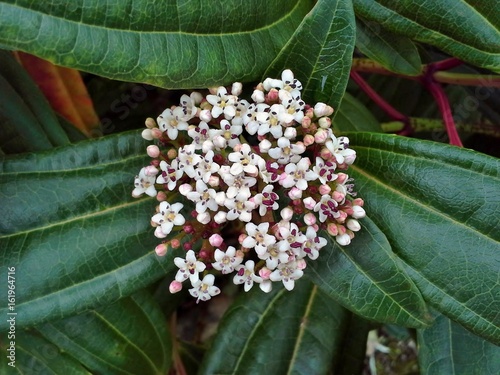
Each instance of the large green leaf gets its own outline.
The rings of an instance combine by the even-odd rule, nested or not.
[[[14,366],[10,365],[11,361],[7,356],[10,351],[10,341],[2,341],[0,347],[2,350],[2,356],[0,356],[0,372],[3,374],[13,374],[48,375],[61,374],[90,375],[91,373],[80,363],[67,353],[61,353],[58,347],[35,332],[29,331],[17,331],[13,347],[15,347],[15,357]]]
[[[411,76],[420,74],[422,65],[418,51],[415,45],[409,38],[389,32],[380,26],[380,24],[373,22],[368,22],[358,18],[356,21],[356,46],[363,54],[379,63],[389,70],[398,73]]]
[[[170,334],[165,323],[165,318],[150,294],[144,290],[106,307],[90,311],[83,314],[52,322],[36,327],[44,336],[58,346],[60,350],[70,354],[80,362],[93,373],[132,374],[165,374],[169,369],[171,365],[172,344]]]
[[[500,347],[494,345],[472,334],[459,325],[444,316],[439,314],[433,326],[426,329],[418,330],[419,356],[418,355],[420,368],[423,374],[432,375],[437,375],[446,374],[453,375],[464,374],[473,375],[496,374],[500,374]]]
[[[446,52],[472,64],[500,72],[500,33],[497,22],[496,26],[490,22],[490,11],[499,5],[494,1],[490,1],[491,7],[479,7],[475,8],[463,0],[416,1],[412,0],[395,1],[389,0],[354,0],[354,7],[357,14],[368,20],[380,23],[381,26],[392,32],[406,36],[412,39],[437,46]],[[493,18],[498,21],[498,17]]]
[[[473,151],[438,143],[375,133],[347,133],[358,156],[352,170],[358,192],[365,200],[365,209],[387,237],[394,251],[401,260],[407,272],[416,284],[427,301],[440,312],[459,323],[476,334],[500,344],[500,286],[498,279],[498,272],[500,264],[500,223],[497,219],[500,208],[499,190],[500,186],[500,160]]]
[[[183,88],[208,87],[237,80],[246,81],[259,79],[266,68],[290,37],[303,18],[312,6],[312,0],[243,2],[233,0],[214,3],[200,1],[178,2],[173,0],[153,2],[145,0],[131,0],[125,3],[112,1],[91,1],[76,2],[69,0],[27,1],[1,0],[0,5],[0,43],[44,58],[57,64],[91,72],[106,77],[123,80],[148,83],[167,88]]]
[[[334,239],[325,232],[321,234],[329,242],[320,255],[319,261],[311,262],[307,270],[307,275],[323,290],[332,297],[354,312],[369,319],[415,327],[423,327],[429,324],[431,320],[422,297],[419,291],[400,265],[383,233],[379,230],[371,220],[364,218],[362,230],[356,234],[351,245],[344,247],[338,245]]]
[[[248,294],[244,294],[229,308],[220,324],[218,333],[214,339],[210,351],[205,355],[200,374],[323,374],[327,373],[342,342],[345,322],[349,320],[349,313],[307,280],[300,280],[291,293],[280,286],[267,295],[255,287]]]
[[[306,102],[312,104],[320,101],[330,104],[333,108],[338,109],[348,81],[355,39],[355,23],[351,0],[319,0],[309,14],[304,19],[290,40],[266,72],[265,77],[273,77],[282,70],[287,68],[291,69],[303,84],[302,96]]]
[[[335,117],[333,124],[334,130],[339,132],[348,131],[366,131],[381,132],[382,130],[380,124],[369,110],[357,99],[347,92],[343,96],[340,107]]]
[[[86,141],[43,154],[28,154],[18,158],[8,158],[0,163],[3,173],[0,182],[0,198],[3,203],[0,225],[0,275],[6,280],[7,266],[16,267],[16,310],[23,318],[18,323],[19,327],[38,323],[75,314],[98,305],[106,305],[151,283],[174,266],[171,261],[173,251],[163,258],[158,258],[153,250],[158,241],[154,236],[149,222],[156,206],[153,198],[135,199],[131,197],[134,176],[147,161],[144,148],[146,144],[135,131],[92,141]],[[0,313],[5,314],[7,301],[0,301]],[[7,324],[4,320],[0,324],[3,330]]]

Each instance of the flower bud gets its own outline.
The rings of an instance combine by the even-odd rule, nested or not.
[[[337,184],[342,184],[348,179],[348,175],[344,173],[340,172],[342,173],[338,173],[338,176],[336,180]]]
[[[160,129],[156,128],[152,128],[154,129],[151,129],[151,133],[153,138],[156,139],[158,139],[162,137],[163,133]]]
[[[297,132],[296,128],[292,127],[287,127],[284,132],[284,137],[291,140],[296,138],[295,137],[297,136]]]
[[[154,145],[149,145],[147,148],[147,152],[148,156],[153,157],[151,158],[156,158],[159,156],[160,152],[158,146]]]
[[[210,244],[215,247],[219,247],[221,246],[223,242],[223,238],[218,234],[214,234],[210,236],[209,241]]]
[[[150,165],[146,167],[145,166],[144,172],[146,176],[153,177],[157,175],[159,171],[157,168],[151,165]]]
[[[353,206],[352,208],[353,212],[352,217],[356,219],[360,219],[365,217],[366,216],[366,212],[365,211],[362,207],[358,206]]]
[[[283,220],[288,221],[290,221],[293,216],[293,211],[290,207],[286,207],[281,210],[280,214]]]
[[[338,235],[338,227],[337,225],[333,223],[329,223],[327,226],[327,231],[330,235],[334,236]]]
[[[152,129],[156,127],[157,127],[157,125],[154,119],[150,117],[145,120],[145,124],[148,129]]]
[[[222,224],[222,223],[226,222],[227,218],[226,220],[227,213],[223,211],[219,211],[214,217],[214,221],[218,224]]]
[[[338,191],[334,191],[332,195],[333,198],[336,202],[340,203],[344,201],[345,199],[345,195],[342,193]]]
[[[162,243],[162,244],[157,245],[155,248],[155,253],[159,256],[164,256],[167,252],[168,249],[166,245]]]
[[[181,244],[179,240],[175,238],[173,239],[172,239],[170,243],[172,248],[175,249],[179,248]]]
[[[201,110],[199,116],[200,120],[207,123],[211,121],[212,119],[211,110],[207,109],[203,109],[205,110]]]
[[[324,129],[320,129],[315,133],[314,138],[316,143],[323,144],[328,139],[329,133],[329,132]]]
[[[351,240],[350,236],[346,233],[339,235],[335,237],[337,243],[342,246],[345,246],[350,244]]]
[[[322,195],[328,195],[331,191],[331,187],[328,185],[324,184],[319,187],[319,193]]]
[[[318,102],[314,107],[314,115],[317,117],[329,116],[334,113],[332,112],[334,111],[332,107],[324,103]]]
[[[146,140],[151,141],[155,138],[153,138],[153,133],[151,129],[144,129],[141,134],[142,138]]]
[[[303,129],[309,129],[311,125],[311,121],[312,122],[310,117],[304,116],[301,122],[301,125]]]
[[[182,290],[182,283],[175,280],[170,283],[169,288],[170,293],[174,294]]]
[[[160,202],[165,201],[167,198],[167,196],[165,192],[161,191],[159,191],[156,196],[156,199]]]
[[[313,210],[316,204],[316,201],[311,197],[306,197],[303,201],[305,207],[310,210]]]
[[[301,270],[305,269],[307,265],[305,260],[304,259],[300,259],[296,261],[297,267],[297,269]]]
[[[159,226],[157,227],[156,228],[154,234],[157,238],[165,238],[166,236],[161,229],[161,227]]]
[[[279,92],[277,89],[273,88],[269,91],[269,92],[267,96],[267,102],[270,103],[278,102],[279,100]]]
[[[263,103],[265,100],[265,95],[263,91],[259,90],[254,90],[251,96],[252,100],[256,103]]]
[[[187,196],[187,194],[193,191],[193,187],[189,184],[186,183],[179,186],[179,193],[184,196]]]
[[[265,139],[259,143],[259,148],[260,152],[265,153],[266,153],[269,151],[272,146],[271,142],[269,140]]]
[[[308,213],[304,215],[304,223],[309,226],[311,226],[315,224],[317,219],[315,215],[311,213]]]
[[[300,199],[302,196],[302,190],[298,189],[297,187],[293,187],[288,193],[289,198],[293,200]]]
[[[259,276],[263,278],[265,280],[269,279],[269,277],[272,272],[269,268],[265,267],[264,267],[259,270]]]
[[[305,134],[303,141],[306,147],[311,145],[315,143],[315,138],[311,134],[307,134],[306,136]]]
[[[333,156],[329,150],[325,147],[321,149],[320,154],[321,158],[326,161],[332,160]]]
[[[330,128],[331,126],[331,119],[328,117],[322,117],[318,120],[318,124],[321,128],[326,129]]]
[[[207,212],[202,212],[204,213],[199,213],[196,218],[198,222],[199,222],[202,224],[207,224],[210,222],[211,218],[210,214]]]
[[[242,83],[238,82],[236,82],[232,84],[231,93],[232,95],[239,96],[241,94],[242,90]]]
[[[354,232],[360,231],[361,227],[358,221],[354,219],[348,219],[346,223],[347,228]]]

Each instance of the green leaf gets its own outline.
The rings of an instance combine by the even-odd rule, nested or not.
[[[83,314],[46,324],[37,328],[46,338],[55,344],[64,352],[68,353],[79,361],[93,373],[135,374],[165,374],[171,366],[172,343],[170,334],[165,323],[165,318],[150,294],[143,290],[106,307],[90,311]]]
[[[414,327],[423,327],[429,324],[431,320],[427,312],[425,304],[419,291],[400,265],[384,235],[370,219],[366,218],[362,222],[363,226],[349,246],[341,247],[327,232],[322,232],[321,236],[327,239],[328,245],[323,249],[319,259],[308,266],[306,273],[312,281],[333,298],[354,312],[368,319]]]
[[[3,0],[0,4],[0,43],[41,57],[57,64],[82,70],[113,79],[147,83],[167,88],[184,88],[207,87],[239,81],[250,81],[259,79],[265,69],[284,45],[312,6],[312,0],[289,0],[249,2],[227,1],[214,4],[198,1],[191,2],[132,0],[125,5],[119,2],[107,1],[92,4],[53,0],[38,2]]]
[[[500,321],[497,313],[500,309],[500,298],[498,278],[498,265],[500,261],[500,222],[494,219],[500,211],[498,192],[500,184],[500,160],[473,151],[437,143],[389,135],[364,133],[347,133],[352,145],[358,156],[350,174],[355,177],[358,194],[365,199],[365,210],[387,237],[394,251],[401,260],[406,271],[414,281],[429,304],[451,319],[457,321],[472,332],[496,343],[500,343]]]
[[[262,373],[277,374],[323,374],[328,372],[334,355],[342,341],[342,327],[345,320],[349,318],[349,313],[306,280],[299,280],[291,293],[281,287],[275,288],[270,294],[265,294],[255,287],[247,294],[242,294],[228,310],[220,324],[218,332],[202,363],[200,374],[257,374]]]
[[[446,374],[452,375],[459,374],[478,375],[489,374],[496,374],[500,373],[500,347],[494,345],[469,332],[459,325],[444,316],[439,314],[433,326],[426,329],[418,330],[419,357],[419,363],[422,373],[430,375],[434,375]]]
[[[414,76],[421,73],[422,63],[417,49],[415,45],[409,38],[392,33],[381,27],[379,23],[369,22],[358,18],[356,21],[356,46],[363,54],[379,63],[390,71],[405,75]]]
[[[0,276],[7,280],[7,266],[16,267],[16,311],[24,318],[18,322],[18,328],[76,314],[97,305],[104,306],[148,285],[175,267],[172,261],[175,251],[171,251],[164,257],[158,258],[153,250],[159,241],[154,236],[150,221],[155,209],[155,200],[151,198],[133,199],[131,195],[135,175],[148,161],[144,154],[147,143],[135,131],[97,140],[86,141],[43,154],[30,154],[17,158],[9,158],[0,164],[4,172],[0,181],[0,198],[4,203],[2,208],[4,217],[0,224],[0,264],[6,265],[0,269]],[[6,314],[6,300],[0,302],[0,314]],[[7,324],[4,320],[0,326],[4,330]]]
[[[382,130],[380,124],[369,110],[357,99],[347,92],[343,96],[339,109],[333,122],[334,130],[339,132],[348,131],[366,131],[381,132]]]
[[[0,50],[0,75],[7,80],[12,87],[36,119],[36,123],[39,123],[47,137],[53,146],[62,146],[70,143],[55,114],[41,91],[21,65],[15,60],[11,53]],[[24,136],[26,129],[15,122],[16,129],[20,136]],[[18,111],[17,118],[24,116],[24,113]],[[30,142],[37,141],[34,139],[30,139]]]
[[[423,2],[410,0],[397,1],[383,0],[376,1],[370,0],[354,0],[354,7],[356,14],[370,21],[377,22],[384,28],[394,33],[403,35],[415,40],[433,45],[452,55],[472,64],[495,71],[500,73],[500,30],[489,21],[487,14],[494,8],[474,8],[463,0],[440,0]]]
[[[284,69],[291,69],[303,85],[302,98],[308,103],[313,105],[317,102],[329,103],[334,109],[338,109],[348,81],[351,64],[355,38],[355,21],[351,1],[347,0],[319,0],[297,29],[292,37],[265,73],[265,77],[274,77]]]
[[[0,346],[2,350],[2,356],[0,356],[0,369],[2,374],[15,374],[13,373],[38,375],[45,374],[64,374],[87,375],[91,374],[86,368],[67,353],[61,353],[58,347],[35,332],[29,331],[17,331],[15,339],[15,360],[14,367],[9,365],[12,361],[7,356],[10,351],[10,341],[2,342]]]

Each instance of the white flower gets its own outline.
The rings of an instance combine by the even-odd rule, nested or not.
[[[274,137],[276,139],[280,138],[283,134],[283,127],[289,125],[293,120],[294,122],[294,117],[286,111],[284,106],[280,104],[273,104],[268,111],[264,112],[256,112],[256,119],[260,124],[258,130],[258,135],[265,135],[270,132]]]
[[[313,260],[318,258],[319,254],[319,250],[327,244],[326,239],[318,236],[317,233],[313,227],[309,226],[305,234],[306,240],[302,248],[309,258]]]
[[[218,118],[222,113],[226,119],[231,119],[235,116],[236,112],[237,97],[234,95],[228,95],[226,88],[221,86],[217,90],[216,95],[207,95],[206,100],[213,106],[211,111],[213,118]]]
[[[165,161],[161,161],[160,164],[161,173],[158,177],[156,181],[159,184],[166,184],[168,189],[168,190],[172,190],[177,186],[177,181],[181,178],[183,174],[183,170],[179,168],[177,159],[174,159],[170,165]]]
[[[243,144],[238,152],[233,152],[228,155],[228,160],[233,163],[230,168],[230,173],[235,176],[241,174],[243,171],[252,176],[256,176],[258,174],[258,170],[257,166],[259,162],[262,158],[258,154],[254,153],[248,144]]]
[[[337,208],[338,204],[330,195],[322,195],[321,200],[315,205],[314,210],[315,212],[319,212],[319,221],[324,222],[329,218],[334,219],[339,217],[340,215]]]
[[[258,113],[266,111],[269,107],[269,105],[262,103],[257,104],[253,103],[248,106],[246,113],[243,118],[243,123],[248,133],[252,135],[256,134],[260,127],[260,123],[257,119]],[[256,90],[260,92],[262,91]]]
[[[196,283],[199,279],[199,272],[203,272],[207,266],[202,262],[198,261],[195,254],[193,250],[189,250],[186,254],[186,259],[179,257],[174,258],[174,263],[179,269],[176,274],[175,280],[179,282],[183,282],[189,278],[192,284]]]
[[[258,254],[266,252],[268,247],[276,242],[276,238],[272,235],[267,234],[269,227],[269,222],[265,222],[258,225],[258,226],[252,223],[247,223],[245,227],[248,236],[242,241],[242,246],[248,248],[255,248],[255,250]]]
[[[229,246],[225,252],[221,251],[220,249],[216,249],[214,255],[215,261],[212,265],[214,269],[221,271],[223,274],[227,274],[233,272],[235,268],[240,265],[244,258],[239,254],[237,254],[236,250],[233,246]]]
[[[159,212],[153,216],[151,220],[155,223],[160,225],[161,231],[164,235],[168,235],[172,230],[174,225],[183,225],[185,222],[185,218],[179,212],[183,207],[183,203],[175,203],[171,205],[165,201],[160,203],[159,208]]]
[[[286,188],[290,188],[294,186],[303,191],[307,189],[308,185],[307,181],[315,180],[318,176],[316,172],[309,170],[310,164],[311,164],[309,158],[303,158],[296,164],[292,163],[288,164],[285,168],[286,177],[282,180],[280,180],[281,185]]]
[[[304,116],[304,112],[305,102],[301,99],[299,90],[285,91],[287,90],[279,90],[279,97],[281,102],[285,109],[287,114],[291,116],[297,123],[301,123]]]
[[[205,183],[201,179],[196,182],[196,191],[189,192],[185,195],[188,199],[196,203],[196,212],[200,214],[206,212],[207,208],[212,211],[216,211],[219,207],[215,199],[217,194],[217,192],[213,189],[209,189]]]
[[[197,304],[201,300],[206,301],[219,294],[221,289],[213,285],[215,278],[213,274],[207,274],[201,281],[199,280],[192,284],[194,288],[189,289],[189,293],[194,297],[197,298]]]
[[[226,120],[222,120],[220,123],[221,130],[212,129],[209,131],[209,135],[213,140],[214,145],[219,149],[224,149],[229,146],[229,147],[234,148],[235,145],[240,144],[239,137],[243,130],[242,125],[235,125],[230,123]]]
[[[344,162],[349,165],[353,163],[356,157],[356,152],[349,148],[349,139],[346,137],[340,137],[337,139],[331,132],[330,139],[325,142],[325,145],[332,154],[336,159],[338,164],[343,164]]]
[[[254,197],[254,202],[259,209],[259,213],[262,217],[269,211],[273,210],[277,210],[279,208],[279,204],[277,202],[279,198],[278,194],[273,192],[274,186],[270,184],[265,187],[262,191],[262,193],[256,194]]]
[[[195,144],[191,144],[183,147],[179,149],[178,158],[178,162],[179,168],[182,168],[185,174],[192,178],[195,178],[196,174],[195,168],[201,160],[201,156],[195,153]]]
[[[297,262],[292,262],[288,263],[282,263],[278,265],[278,268],[271,273],[270,278],[273,281],[282,281],[285,287],[289,291],[293,289],[295,284],[295,280],[297,280],[303,276],[303,271],[298,268]]]
[[[291,145],[290,140],[284,137],[280,137],[277,142],[278,147],[273,148],[269,149],[268,154],[273,158],[279,163],[282,164],[295,163],[300,160],[300,155],[305,151],[305,147],[302,143],[292,144]]]
[[[163,113],[157,118],[157,120],[159,127],[162,131],[166,131],[168,136],[171,140],[175,140],[177,138],[179,130],[187,130],[188,126],[187,122],[191,117],[185,113],[182,107],[176,107],[173,109],[165,109]]]
[[[279,234],[283,240],[279,241],[277,245],[280,251],[292,251],[295,255],[300,256],[300,251],[302,247],[306,240],[305,236],[299,229],[295,223],[289,223],[289,226],[280,226],[278,230],[279,230]]]
[[[208,183],[212,174],[218,172],[220,168],[219,164],[218,164],[213,161],[214,153],[212,150],[209,150],[204,157],[201,157],[199,162],[195,170],[196,179],[202,179],[206,183]]]
[[[247,176],[243,173],[236,175],[230,174],[230,166],[222,166],[218,172],[221,177],[228,187],[226,194],[228,198],[233,198],[237,196],[235,195],[240,195],[244,194],[248,199],[251,194],[249,188],[257,183],[257,178]]]
[[[278,245],[276,244],[269,245],[266,250],[257,254],[259,258],[266,261],[266,267],[273,271],[277,267],[279,263],[285,263],[289,260],[289,255],[287,251],[283,251],[279,249]]]
[[[134,184],[135,188],[132,192],[132,197],[138,197],[145,193],[152,197],[156,196],[157,192],[154,185],[156,178],[156,174],[152,175],[146,167],[145,167],[140,170],[139,175],[135,177]]]
[[[294,78],[294,74],[293,73],[290,69],[287,69],[282,72],[282,76],[281,76],[283,84],[283,89],[284,89],[288,91],[298,90],[298,91],[302,90],[302,85],[300,81]]]
[[[234,284],[244,284],[244,289],[247,293],[252,287],[254,282],[259,283],[263,282],[260,276],[255,275],[254,270],[255,264],[253,260],[249,260],[243,265],[239,265],[236,269],[237,273],[233,279]]]
[[[195,149],[199,150],[203,148],[203,143],[207,141],[211,142],[210,135],[209,137],[209,132],[210,128],[206,122],[201,121],[197,126],[191,125],[188,130],[188,134],[193,140],[193,144],[195,145]]]
[[[227,212],[226,219],[230,221],[238,219],[245,222],[250,222],[252,214],[252,210],[255,208],[255,204],[253,202],[249,201],[247,195],[239,193],[233,198],[226,198],[224,205],[230,210]]]
[[[316,172],[322,184],[336,180],[338,176],[335,172],[336,168],[336,164],[330,161],[324,161],[322,158],[318,157],[316,159],[316,164],[313,168],[313,171]]]

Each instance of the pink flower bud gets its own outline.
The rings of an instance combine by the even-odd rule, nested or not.
[[[312,119],[314,116],[314,112],[313,108],[310,107],[306,109],[305,116],[308,117]]]
[[[350,244],[351,240],[350,236],[348,234],[344,233],[344,234],[339,235],[335,237],[337,243],[342,246],[345,246]]]
[[[243,233],[239,235],[238,240],[239,244],[241,245],[245,239],[247,237],[249,237],[245,234]]]
[[[209,241],[210,244],[215,247],[220,247],[223,242],[223,238],[218,234],[214,234],[210,236]]]
[[[163,231],[162,231],[160,226],[159,226],[157,227],[156,228],[154,234],[157,238],[165,238],[166,236]]]
[[[343,211],[339,211],[339,217],[336,218],[336,221],[339,223],[344,223],[344,222],[347,218],[347,213],[346,213]]]
[[[334,111],[332,107],[327,105],[324,103],[318,102],[314,107],[314,115],[317,117],[329,116],[334,113],[332,112]]]
[[[160,152],[158,146],[154,145],[149,145],[147,148],[147,153],[149,157],[155,158],[159,156]]]
[[[342,225],[338,224],[337,226],[338,230],[338,234],[341,235],[346,233],[346,229],[344,225]]]
[[[233,151],[236,152],[240,152],[242,148],[243,145],[241,144],[237,144],[233,147]]]
[[[346,196],[342,193],[337,191],[334,191],[332,195],[333,199],[337,202],[339,203],[344,201],[345,197]]]
[[[266,267],[264,267],[259,270],[259,276],[263,278],[265,280],[269,279],[270,275],[272,272],[271,270]]]
[[[329,150],[325,147],[320,151],[320,155],[323,160],[328,161],[332,159],[333,157],[333,156]]]
[[[179,248],[181,244],[179,239],[174,238],[176,239],[172,239],[170,243],[172,248],[175,249]]]
[[[342,184],[348,179],[348,175],[344,173],[338,173],[338,178],[337,176],[336,183],[338,184]]]
[[[274,88],[272,88],[269,92],[267,96],[267,102],[269,103],[273,103],[278,101],[279,99],[279,91]]]
[[[334,236],[338,235],[338,229],[337,225],[333,223],[329,223],[327,226],[327,231],[330,235]]]
[[[158,128],[154,128],[152,129],[151,130],[151,134],[154,139],[158,139],[162,137],[163,132],[159,129]]]
[[[164,256],[167,252],[168,249],[166,245],[164,244],[160,244],[155,247],[155,253],[159,256]]]
[[[308,213],[304,215],[304,222],[307,226],[311,226],[315,224],[317,219],[315,215],[311,213]]]
[[[315,143],[315,138],[311,134],[307,134],[306,136],[305,134],[303,141],[306,147],[311,145]]]
[[[297,269],[301,270],[305,269],[307,265],[305,260],[303,259],[299,259],[299,261],[298,259],[296,263],[297,265]]]
[[[175,280],[170,283],[169,288],[170,293],[174,294],[182,290],[182,283]]]
[[[283,220],[288,221],[290,221],[293,216],[293,210],[289,207],[285,207],[285,208],[281,210],[280,214]]]
[[[312,226],[317,233],[319,231],[319,227],[318,224],[313,224]]]
[[[205,122],[207,123],[211,121],[212,119],[211,111],[208,109],[203,109],[205,110],[201,110],[199,116],[200,120]]]
[[[308,129],[311,125],[312,120],[311,119],[310,117],[304,116],[301,122],[301,125],[303,129]]]
[[[316,201],[311,197],[305,197],[307,198],[303,199],[304,206],[309,210],[313,210],[316,204]]]
[[[354,219],[348,219],[346,223],[347,228],[354,232],[360,231],[361,227],[358,221]]]
[[[156,176],[158,174],[159,170],[155,167],[151,165],[146,167],[145,166],[145,171],[144,171],[146,176],[151,176],[149,177]]]
[[[295,187],[293,187],[288,193],[289,198],[293,200],[300,199],[302,196],[302,190],[299,189]]]
[[[329,135],[328,131],[327,131],[323,129],[320,129],[315,133],[314,138],[316,143],[323,144],[328,139]]]
[[[331,190],[330,186],[326,185],[321,185],[319,188],[319,193],[322,195],[328,195],[331,191]]]
[[[160,202],[165,201],[167,198],[167,196],[165,192],[161,191],[157,193],[156,199]]]
[[[357,198],[353,200],[352,203],[353,206],[361,206],[361,208],[364,204],[364,202],[362,198]]]

